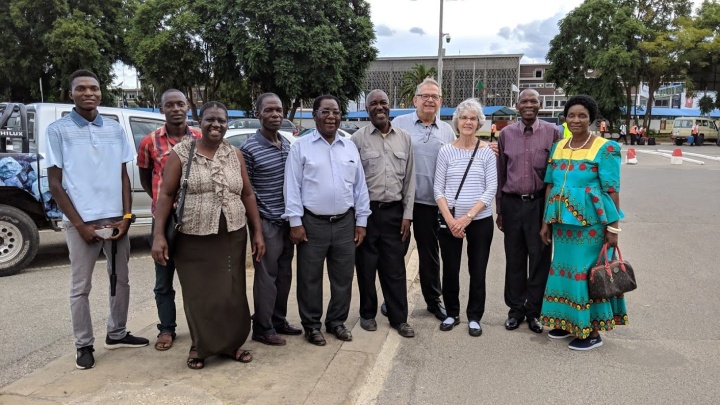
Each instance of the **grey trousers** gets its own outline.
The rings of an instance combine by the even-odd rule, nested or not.
[[[92,286],[92,274],[101,249],[105,254],[107,261],[107,269],[108,277],[111,272],[112,253],[110,240],[89,244],[84,241],[76,229],[70,222],[65,221],[66,237],[71,265],[71,280],[70,303],[74,337],[76,348],[94,345],[93,328],[88,297]],[[122,339],[127,335],[126,326],[129,302],[129,272],[128,263],[130,255],[130,245],[127,233],[123,238],[117,241],[116,268],[117,281],[116,288],[116,294],[113,298],[108,290],[110,312],[107,322],[107,333],[111,339]],[[111,218],[89,222],[90,224],[103,225],[114,223],[121,218]]]
[[[294,246],[289,237],[289,226],[279,226],[268,220],[263,218],[262,223],[263,233],[266,249],[265,255],[260,262],[253,260],[255,271],[253,289],[254,301],[253,334],[271,335],[276,333],[275,327],[283,326],[286,321],[288,298],[292,281],[292,261],[294,253]]]
[[[326,259],[330,284],[331,295],[325,320],[325,326],[329,330],[344,323],[348,317],[352,292],[352,285],[354,273],[355,251],[354,235],[355,223],[354,212],[350,212],[344,218],[334,223],[307,215],[303,215],[302,222],[305,228],[308,241],[298,244],[297,273],[297,294],[299,311],[302,325],[305,330],[320,329],[323,310],[323,269]]]

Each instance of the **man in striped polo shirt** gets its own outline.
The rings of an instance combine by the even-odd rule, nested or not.
[[[289,223],[281,217],[285,210],[283,190],[285,165],[290,148],[290,142],[278,133],[283,120],[283,106],[278,96],[272,93],[264,93],[259,96],[256,102],[256,115],[259,119],[261,126],[240,148],[244,156],[249,178],[256,196],[258,207],[262,221],[263,235],[266,245],[266,252],[261,261],[254,261],[255,273],[253,290],[254,300],[253,331],[251,339],[269,345],[286,345],[285,339],[277,334],[300,335],[303,331],[287,322],[287,303],[291,285],[292,275],[291,265],[294,253],[294,245],[289,237]]]

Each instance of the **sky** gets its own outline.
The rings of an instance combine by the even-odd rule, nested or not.
[[[558,22],[570,11],[582,4],[583,0],[444,0],[443,21],[443,32],[451,35],[450,43],[442,42],[447,55],[524,54],[521,63],[542,63],[545,59],[550,41],[558,32]],[[440,0],[367,0],[371,6],[371,14],[376,33],[376,46],[379,51],[379,57],[417,56],[434,56],[438,55],[439,19]],[[135,70],[116,64],[114,85],[121,85],[125,88],[134,88],[136,81]],[[700,0],[694,0],[695,6],[699,6]]]

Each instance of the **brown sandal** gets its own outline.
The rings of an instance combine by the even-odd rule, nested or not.
[[[158,336],[156,342],[154,346],[156,350],[161,351],[165,351],[170,349],[173,345],[175,338],[174,334],[170,332],[161,332]]]
[[[204,361],[205,359],[197,357],[197,352],[195,348],[191,347],[187,361],[187,364],[188,368],[195,370],[199,370],[203,368],[204,368]],[[192,356],[194,352],[195,356]]]
[[[243,348],[238,348],[235,355],[235,360],[240,362],[243,363],[250,363],[253,359],[253,357],[250,351],[242,349]]]

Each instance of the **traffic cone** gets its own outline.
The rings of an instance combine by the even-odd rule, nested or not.
[[[638,163],[635,150],[634,148],[629,148],[627,153],[626,156],[626,164],[631,164],[633,165]]]
[[[683,162],[683,155],[681,149],[677,148],[673,150],[670,162],[673,165],[681,165]]]

